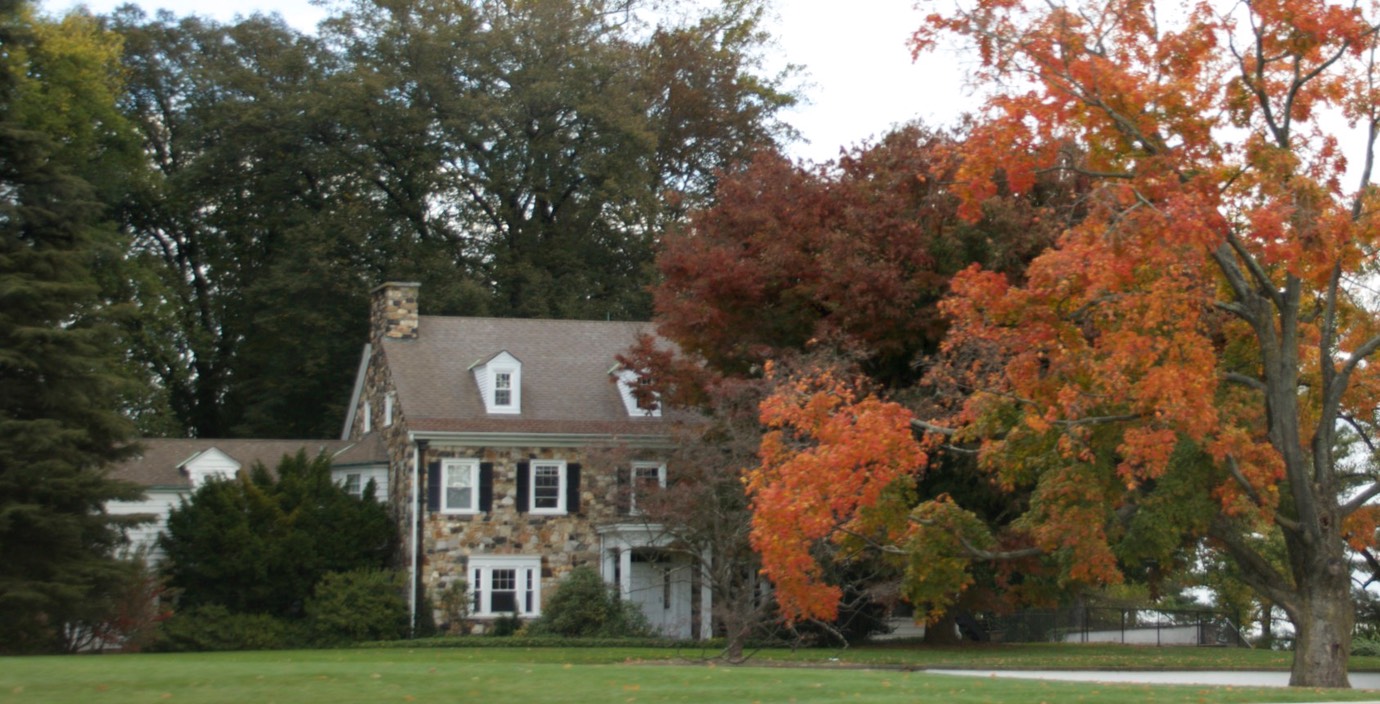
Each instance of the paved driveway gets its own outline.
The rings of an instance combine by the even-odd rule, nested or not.
[[[965,676],[1000,677],[1118,683],[1173,684],[1235,686],[1287,686],[1289,674],[1284,672],[1214,671],[1101,671],[967,670],[927,670],[928,673]],[[1380,690],[1380,673],[1351,673],[1350,680],[1353,688]]]

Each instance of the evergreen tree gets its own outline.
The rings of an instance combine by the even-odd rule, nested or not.
[[[0,225],[0,566],[0,652],[61,651],[73,642],[70,625],[93,620],[129,575],[128,565],[112,556],[122,534],[102,508],[107,501],[137,497],[138,488],[109,479],[102,468],[127,453],[131,424],[119,411],[129,380],[122,375],[122,356],[92,267],[120,251],[112,229],[102,223],[103,208],[95,190],[77,174],[99,171],[107,138],[118,137],[119,124],[102,120],[101,97],[114,94],[105,80],[114,75],[102,61],[117,54],[89,18],[71,17],[59,27],[36,21],[28,3],[0,0]]]
[[[189,501],[173,510],[160,543],[166,555],[170,586],[182,592],[180,607],[222,606],[236,613],[264,614],[291,619],[304,617],[304,605],[326,573],[384,568],[395,547],[395,530],[384,506],[371,495],[353,497],[331,480],[329,459],[323,456],[312,459],[303,452],[283,458],[274,473],[257,463],[245,477],[209,482],[198,489]]]

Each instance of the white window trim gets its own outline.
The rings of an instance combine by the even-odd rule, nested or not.
[[[480,470],[480,460],[470,458],[447,458],[442,460],[440,483],[440,502],[441,513],[448,514],[479,514]],[[471,489],[471,506],[450,506],[448,502],[447,486],[450,473],[465,471],[470,472]]]
[[[467,578],[469,583],[471,615],[477,617],[498,617],[512,612],[496,612],[492,610],[492,579],[494,570],[511,569],[516,572],[515,597],[518,617],[535,617],[541,615],[541,556],[506,556],[480,555],[468,557]]]
[[[617,380],[617,385],[621,398],[630,417],[661,417],[661,405],[659,393],[656,396],[656,406],[650,409],[639,406],[638,401],[634,392],[634,388],[641,378],[637,372],[626,368],[618,368],[614,373]]]
[[[660,488],[664,489],[667,485],[667,468],[665,463],[646,461],[632,462],[629,478],[629,501],[628,505],[629,513],[635,515],[641,513],[637,507],[638,475],[638,470],[657,469],[657,482]]]
[[[569,483],[569,470],[566,460],[531,460],[528,465],[529,476],[527,484],[529,513],[539,515],[563,515],[569,513],[566,501]],[[538,466],[556,467],[558,471],[558,483],[557,506],[553,508],[538,508],[536,500],[537,480],[537,470]]]
[[[384,427],[389,427],[393,424],[394,420],[395,392],[389,391],[384,398],[384,418],[383,423]]]
[[[504,414],[513,415],[521,413],[522,397],[522,362],[506,351],[503,351],[482,364],[477,363],[471,366],[486,412],[490,414]],[[499,373],[508,373],[510,380],[510,403],[502,406],[496,405],[496,380]]]
[[[366,434],[372,431],[372,420],[371,405],[369,401],[365,400],[363,404],[362,433]]]
[[[362,473],[356,472],[344,474],[344,478],[341,485],[346,492],[353,497],[358,498],[362,497],[365,485],[365,481]],[[354,483],[353,489],[351,486],[352,479]]]

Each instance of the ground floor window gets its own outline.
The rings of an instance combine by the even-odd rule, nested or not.
[[[507,614],[515,614],[521,616],[536,616],[540,614],[540,595],[541,561],[540,556],[471,556],[469,560],[469,572],[472,601],[472,614],[476,616],[489,616]]]

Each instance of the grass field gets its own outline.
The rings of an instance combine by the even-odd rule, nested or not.
[[[620,648],[474,648],[378,649],[148,655],[0,658],[0,702],[56,704],[211,703],[348,704],[371,702],[449,702],[477,699],[541,703],[635,702],[876,702],[881,704],[923,701],[966,702],[1183,702],[1293,702],[1380,699],[1380,692],[1340,692],[1316,690],[1095,685],[930,675],[901,668],[941,666],[1036,668],[1043,666],[1091,668],[1106,667],[1176,668],[1198,656],[1200,668],[1262,667],[1258,651],[1057,646],[941,649],[871,648],[842,651],[767,651],[744,666],[713,665],[694,660],[694,652]]]

